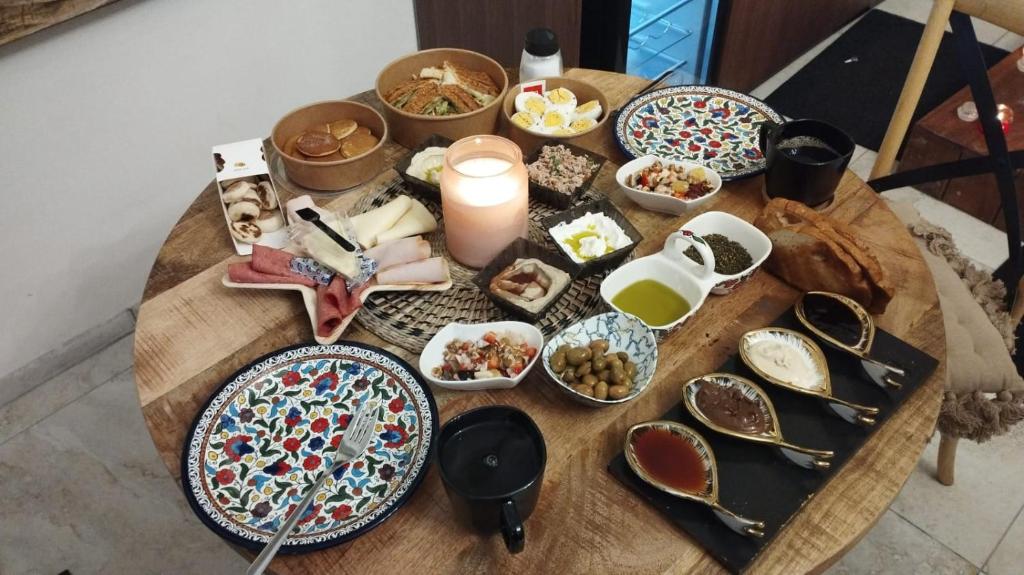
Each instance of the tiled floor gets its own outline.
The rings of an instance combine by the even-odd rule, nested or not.
[[[138,407],[131,366],[133,314],[126,312],[95,333],[116,342],[99,350],[86,341],[72,342],[75,362],[43,385],[30,390],[8,388],[0,401],[0,512],[0,573],[7,575],[27,573],[55,574],[67,568],[76,575],[94,573],[240,573],[247,564],[196,520],[156,455]],[[959,447],[956,485],[944,488],[933,479],[937,444],[932,443],[900,495],[871,532],[829,572],[837,574],[898,573],[961,573],[1016,574],[1024,572],[1024,448],[1024,425],[1012,433],[983,445],[965,442]],[[886,193],[891,197],[913,201],[926,217],[951,229],[960,248],[979,264],[994,268],[1006,257],[1005,237],[995,229],[908,187]],[[774,90],[831,42],[838,33],[753,91],[761,98]],[[978,25],[979,38],[1008,50],[1024,45],[1024,38],[983,23]],[[925,0],[886,0],[880,8],[921,21],[928,14]],[[875,152],[859,148],[850,168],[864,178],[874,162]],[[38,375],[39,369],[30,365],[25,374]]]

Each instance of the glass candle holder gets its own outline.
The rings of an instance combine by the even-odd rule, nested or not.
[[[1014,113],[1012,108],[1004,104],[999,104],[997,108],[997,118],[1000,123],[1003,133],[1007,135],[1010,131],[1014,120]]]
[[[528,176],[519,147],[508,139],[490,135],[480,135],[465,138],[454,143],[446,151],[440,181],[444,227],[448,251],[456,261],[473,268],[482,268],[516,238],[527,237],[528,223]]]

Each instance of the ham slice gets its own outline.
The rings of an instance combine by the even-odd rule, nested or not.
[[[285,275],[270,274],[255,270],[251,262],[240,262],[228,265],[228,276],[231,281],[237,283],[270,284],[298,284],[313,287],[317,285],[315,281],[307,277],[292,273]]]
[[[335,277],[328,286],[317,286],[317,336],[327,337],[337,329],[344,319],[363,306],[359,296],[366,286],[362,286],[351,293],[348,292],[345,282],[342,278]]]
[[[431,250],[430,243],[418,236],[414,237],[397,239],[382,243],[364,252],[364,255],[373,259],[378,263],[378,269],[383,270],[398,265],[430,258]]]
[[[379,284],[388,285],[439,283],[449,281],[449,272],[447,262],[444,257],[434,257],[428,259],[394,266],[379,272],[376,277]]]
[[[291,268],[292,254],[276,249],[257,244],[256,243],[253,247],[251,262],[252,268],[256,271],[261,273],[287,277],[293,275]]]

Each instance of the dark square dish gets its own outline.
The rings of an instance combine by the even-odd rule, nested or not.
[[[605,271],[614,268],[626,258],[643,239],[642,235],[608,198],[598,200],[579,205],[567,210],[549,216],[541,221],[541,225],[550,240],[556,244],[556,249],[575,270],[577,276],[585,276]],[[574,262],[569,254],[565,252],[551,234],[550,229],[562,222],[568,223],[588,213],[602,213],[617,223],[632,241],[630,245],[599,257],[580,263]]]
[[[572,264],[569,260],[537,243],[519,237],[510,244],[473,278],[473,283],[493,302],[502,309],[512,314],[523,318],[533,323],[539,321],[547,310],[566,292],[574,280],[575,276]],[[490,281],[503,270],[514,263],[518,258],[533,258],[566,272],[569,276],[569,280],[563,288],[542,308],[536,312],[530,312],[492,293],[489,288]]]
[[[606,161],[605,157],[576,146],[556,140],[551,140],[541,144],[525,161],[527,167],[538,159],[544,147],[562,145],[569,149],[574,155],[587,157],[598,165],[584,182],[569,193],[563,193],[535,182],[530,178],[529,183],[529,189],[530,195],[538,200],[561,209],[567,209],[573,206],[584,193],[590,188]]]
[[[395,165],[395,169],[403,180],[413,189],[422,193],[429,197],[440,199],[440,186],[420,179],[407,174],[408,169],[414,156],[429,147],[448,147],[454,142],[443,136],[435,134],[429,137],[412,150],[406,155]]]

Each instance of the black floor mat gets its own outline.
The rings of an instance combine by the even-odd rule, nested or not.
[[[767,103],[779,112],[793,118],[812,118],[827,121],[846,131],[859,145],[876,151],[880,146],[924,28],[922,24],[878,10],[872,10],[803,68],[766,98]],[[952,35],[947,33],[942,42],[914,118],[915,122],[967,84],[957,56]],[[982,52],[989,67],[1006,56],[1009,52],[981,43]]]

